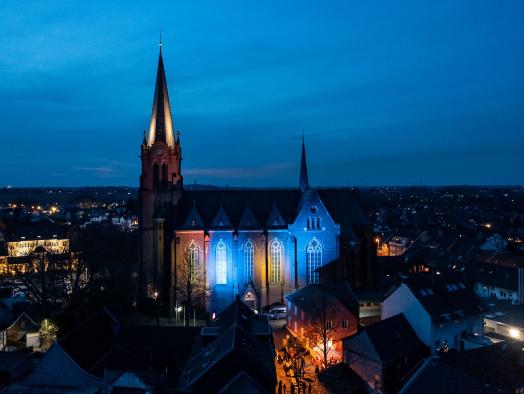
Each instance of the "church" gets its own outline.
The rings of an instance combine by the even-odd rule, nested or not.
[[[179,132],[175,134],[161,47],[160,47],[152,112],[148,132],[141,145],[140,208],[140,285],[141,299],[154,299],[164,313],[173,314],[184,308],[191,316],[198,311],[206,311],[211,314],[220,312],[238,296],[255,311],[260,312],[264,306],[282,302],[286,295],[310,283],[318,283],[331,275],[333,280],[348,280],[356,291],[371,288],[376,280],[375,248],[370,224],[360,205],[358,190],[349,188],[316,188],[309,185],[305,144],[302,140],[299,180],[296,188],[271,188],[185,187],[183,181],[181,140]]]

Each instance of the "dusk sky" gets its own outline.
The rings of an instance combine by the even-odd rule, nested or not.
[[[300,145],[303,130],[307,147],[310,181],[313,185],[524,184],[523,160],[524,144],[524,1],[460,1],[456,0],[396,2],[364,1],[190,1],[163,2],[0,1],[0,185],[31,186],[138,185],[140,144],[151,113],[158,52],[158,35],[162,28],[163,50],[175,130],[180,129],[184,161],[182,171],[185,182],[240,186],[297,186]]]

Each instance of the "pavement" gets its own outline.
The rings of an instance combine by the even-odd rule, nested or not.
[[[306,377],[312,380],[311,385],[311,394],[327,394],[329,393],[321,383],[317,380],[315,372],[315,365],[310,354],[306,358],[305,378]],[[273,329],[273,336],[275,348],[278,352],[283,346],[284,340],[288,334],[291,338],[291,334],[285,327],[286,319],[282,319],[280,320],[272,320],[271,325]],[[283,385],[286,384],[286,389],[285,394],[290,394],[291,378],[286,375],[282,365],[275,361],[277,376],[277,381],[282,380]],[[310,393],[306,388],[306,394]],[[294,394],[297,394],[296,390]],[[281,392],[284,394],[284,391]]]

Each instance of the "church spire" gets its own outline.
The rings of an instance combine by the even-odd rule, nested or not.
[[[307,169],[306,154],[304,136],[303,134],[302,144],[301,161],[300,169],[299,188],[301,191],[305,191],[309,188],[308,177]]]
[[[150,146],[157,141],[162,141],[172,148],[174,147],[174,137],[172,119],[170,106],[166,79],[162,54],[162,42],[160,38],[159,48],[160,46],[155,89],[154,98],[151,118],[148,139],[148,145]]]

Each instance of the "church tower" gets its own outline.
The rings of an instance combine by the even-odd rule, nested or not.
[[[168,215],[171,209],[181,197],[183,180],[181,173],[181,150],[179,134],[175,137],[162,53],[162,43],[160,47],[152,111],[148,135],[144,135],[140,155],[142,166],[141,170],[139,195],[140,205],[140,267],[140,298],[146,297],[168,299],[170,270],[169,251],[170,239],[166,238],[170,221]]]
[[[304,192],[305,190],[309,189],[309,184],[307,166],[306,155],[305,144],[304,135],[303,137],[302,144],[301,159],[300,170],[299,183],[299,187],[300,191]]]

